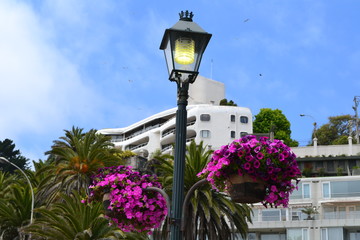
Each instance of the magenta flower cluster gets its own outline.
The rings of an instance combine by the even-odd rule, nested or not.
[[[160,193],[152,191],[146,191],[146,187],[155,187],[162,188],[161,184],[157,181],[156,177],[147,174],[143,175],[138,172],[132,170],[132,168],[128,166],[118,166],[114,167],[111,167],[99,169],[98,174],[92,177],[93,182],[90,187],[90,193],[86,201],[88,202],[97,201],[103,201],[103,196],[107,193],[110,202],[104,215],[109,219],[111,223],[117,225],[122,231],[129,232],[145,232],[151,234],[153,229],[159,227],[166,216],[168,211],[165,198]]]
[[[270,141],[267,137],[262,137],[258,140],[253,136],[250,135],[234,141],[228,145],[222,146],[221,149],[214,151],[211,161],[207,165],[197,176],[205,176],[215,190],[222,191],[226,191],[227,187],[227,178],[234,173],[241,176],[246,174],[255,179],[262,180],[266,186],[266,194],[263,203],[266,207],[268,205],[277,207],[281,205],[284,207],[288,207],[289,196],[297,186],[301,172],[296,161],[296,157],[289,147],[279,140]]]

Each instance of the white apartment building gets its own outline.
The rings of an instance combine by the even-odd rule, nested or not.
[[[254,215],[253,220],[253,224],[249,224],[250,231],[247,240],[360,240],[360,176],[344,176],[342,177],[334,177],[302,178],[298,190],[293,193],[290,200],[289,208],[265,208],[260,204],[255,204],[253,208]],[[316,209],[318,213],[309,216],[301,211],[310,208]]]
[[[196,81],[189,88],[189,104],[187,108],[187,141],[195,140],[198,143],[202,141],[209,147],[213,149],[220,148],[222,145],[227,144],[244,134],[252,133],[252,114],[249,108],[233,106],[219,106],[219,101],[225,98],[225,91],[224,84],[213,80],[198,76]],[[142,156],[147,157],[157,150],[167,153],[171,152],[175,139],[176,112],[177,108],[173,108],[159,113],[124,128],[111,128],[97,131],[102,134],[111,136],[115,146],[125,150],[130,150]]]

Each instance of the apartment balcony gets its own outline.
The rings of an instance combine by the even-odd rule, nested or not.
[[[161,140],[163,141],[170,136],[174,135],[175,133],[175,124],[172,124],[174,125],[168,127],[162,131],[161,136]],[[187,125],[187,127],[194,125],[196,121],[195,119],[191,119],[193,120],[188,120]]]
[[[175,143],[175,130],[176,129],[172,128],[165,131],[164,130],[165,134],[162,134],[161,145],[167,145]],[[189,139],[194,139],[196,136],[196,131],[192,129],[187,129],[186,134],[187,141]]]
[[[125,151],[126,150],[134,151],[146,146],[147,145],[149,141],[149,137],[147,135],[146,137],[138,139],[125,147]]]
[[[284,229],[291,228],[304,228],[321,226],[324,227],[335,227],[342,226],[355,227],[359,225],[360,219],[360,211],[354,211],[357,209],[354,207],[353,212],[346,211],[338,212],[327,212],[320,214],[315,214],[312,218],[308,218],[306,214],[299,212],[295,212],[296,214],[292,213],[290,218],[289,212],[281,216],[274,214],[278,211],[284,213],[290,210],[288,209],[280,209],[276,210],[266,209],[265,211],[274,213],[270,214],[265,214],[266,212],[252,218],[253,223],[248,225],[252,232],[253,230],[260,231],[264,231],[270,229],[277,231]]]
[[[174,144],[174,142],[170,142],[172,143],[164,144],[162,145],[161,149],[162,153],[166,154],[170,154],[173,148]],[[196,132],[195,135],[190,135],[186,140],[186,144],[188,144],[193,140],[194,140],[196,136]]]

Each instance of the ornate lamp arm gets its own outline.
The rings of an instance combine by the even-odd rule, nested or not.
[[[205,179],[201,179],[192,186],[187,193],[184,200],[182,208],[182,214],[181,229],[182,233],[185,229],[185,220],[187,216],[187,212],[186,209],[191,197],[196,189],[208,183],[209,182]]]

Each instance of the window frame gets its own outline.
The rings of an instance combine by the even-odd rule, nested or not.
[[[331,198],[331,185],[330,181],[324,181],[326,182],[322,182],[322,198],[327,199]],[[324,191],[325,187],[323,187],[327,184],[328,186],[328,195],[330,196],[324,196]]]
[[[321,232],[320,230],[321,236],[321,240],[328,240],[328,228],[321,228]],[[325,236],[322,235],[324,235],[323,231],[325,231]]]
[[[240,115],[240,123],[245,124],[247,124],[249,121],[249,117],[247,116],[242,115],[241,117]],[[246,119],[245,123],[243,120],[242,122],[242,119]]]
[[[302,228],[302,240],[309,240],[309,232],[308,228]],[[306,238],[305,236],[306,234]]]
[[[200,136],[203,138],[210,138],[211,137],[211,133],[210,130],[200,130]],[[206,131],[207,135],[205,136],[204,134]]]
[[[305,199],[310,199],[311,197],[311,184],[309,183],[302,183],[302,198]],[[305,195],[305,186],[308,186],[309,193],[307,198]]]
[[[200,121],[206,121],[207,122],[211,120],[211,115],[206,113],[202,114],[200,114]]]

